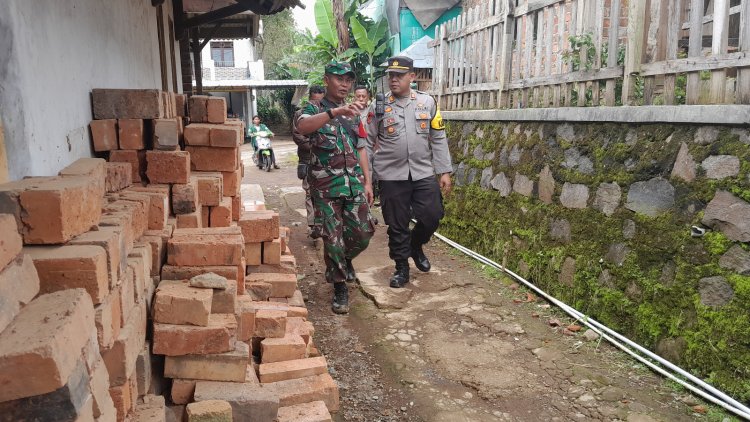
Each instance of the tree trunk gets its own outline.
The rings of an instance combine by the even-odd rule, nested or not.
[[[344,17],[344,9],[343,0],[332,0],[332,9],[336,23],[339,42],[338,53],[342,53],[350,48],[350,40],[349,36],[348,25]]]

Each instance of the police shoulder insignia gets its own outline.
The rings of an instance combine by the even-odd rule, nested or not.
[[[389,106],[385,108],[385,112],[391,112],[392,110],[393,109]]]
[[[431,128],[435,130],[444,130],[445,126],[439,109],[437,109],[437,111],[434,117],[431,121]]]

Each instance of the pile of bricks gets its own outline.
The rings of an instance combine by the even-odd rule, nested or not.
[[[194,96],[189,103],[192,123],[184,127],[185,150],[181,149],[185,97],[152,90],[95,90],[92,135],[96,151],[108,151],[110,163],[98,158],[80,159],[53,177],[33,177],[0,185],[0,358],[0,420],[125,421],[143,422],[215,420],[331,421],[330,412],[338,409],[338,390],[312,340],[313,330],[297,284],[296,263],[287,245],[290,229],[280,226],[278,213],[266,210],[259,185],[247,186],[248,198],[243,205],[239,151],[244,129],[241,123],[223,120],[227,109],[222,98]]]
[[[152,246],[144,240],[152,196],[129,191],[118,195],[106,194],[106,171],[103,159],[82,159],[64,169],[55,177],[34,177],[0,185],[0,206],[3,238],[1,242],[4,269],[0,276],[1,298],[11,306],[0,306],[0,386],[0,407],[3,420],[124,420],[126,414],[136,411],[136,399],[149,394],[151,358],[146,341],[146,333],[149,297],[154,288]],[[159,399],[147,399],[143,401],[152,404]]]

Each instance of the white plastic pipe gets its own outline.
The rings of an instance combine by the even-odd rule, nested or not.
[[[465,247],[435,232],[436,237],[449,245],[483,263],[508,274],[596,332],[600,334],[606,340],[657,372],[682,385],[686,388],[707,400],[745,419],[750,420],[750,408],[741,403],[697,377],[691,374],[678,366],[646,349],[629,339],[590,317],[586,316],[570,306],[551,296],[521,276],[472,250]],[[635,349],[687,379],[698,385],[696,386],[658,366],[621,343],[620,341]],[[611,337],[617,337],[618,341]]]

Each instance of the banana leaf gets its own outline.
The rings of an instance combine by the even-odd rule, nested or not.
[[[368,54],[372,54],[375,49],[375,45],[373,40],[369,39],[367,32],[363,25],[359,21],[355,16],[350,19],[350,24],[353,34],[358,46]]]
[[[316,0],[314,7],[314,12],[316,25],[320,35],[323,39],[334,47],[334,49],[338,48],[338,38],[332,7],[330,0]]]

